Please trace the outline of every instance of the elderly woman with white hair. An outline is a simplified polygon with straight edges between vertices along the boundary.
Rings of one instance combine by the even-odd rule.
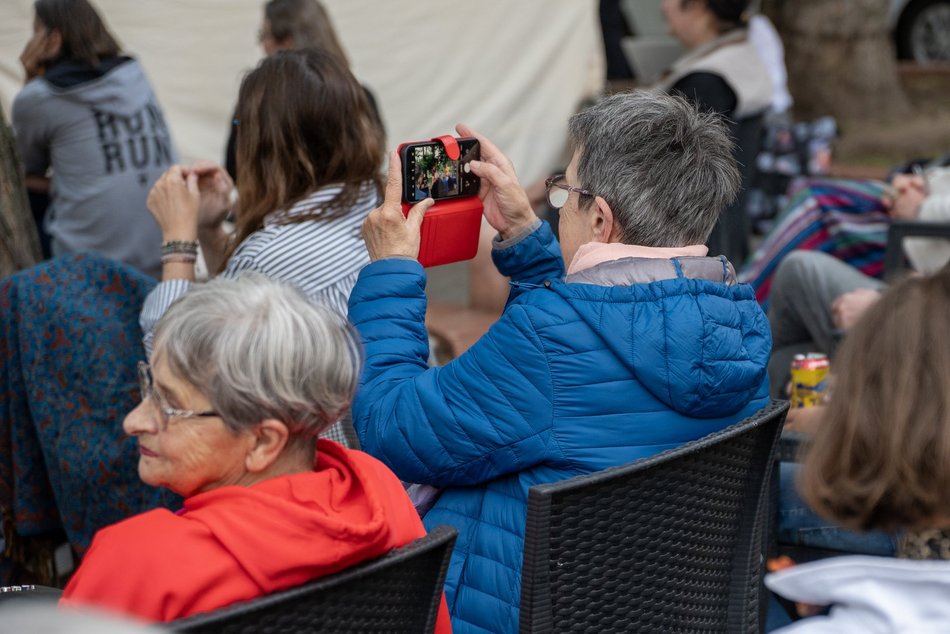
[[[151,621],[169,621],[300,584],[381,555],[426,533],[399,481],[381,462],[317,436],[349,406],[361,369],[358,344],[339,317],[307,299],[301,290],[248,273],[233,280],[218,279],[195,288],[173,305],[158,324],[150,363],[139,364],[142,401],[124,420],[125,431],[139,440],[139,477],[148,484],[168,488],[186,498],[180,512],[154,509],[100,530],[63,596],[62,603],[95,605]]]

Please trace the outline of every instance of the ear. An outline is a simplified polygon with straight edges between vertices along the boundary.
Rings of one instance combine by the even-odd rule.
[[[265,419],[251,432],[250,447],[245,459],[247,471],[251,473],[260,473],[265,471],[276,462],[288,443],[290,434],[288,428],[283,422],[273,419]]]
[[[613,212],[606,200],[599,196],[596,196],[591,211],[588,215],[591,225],[591,234],[595,241],[606,243],[619,242],[619,233]]]

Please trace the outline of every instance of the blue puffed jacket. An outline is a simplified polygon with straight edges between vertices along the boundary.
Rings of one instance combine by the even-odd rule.
[[[382,460],[403,480],[445,488],[423,521],[428,528],[447,523],[460,530],[445,588],[455,632],[517,632],[527,493],[529,487],[633,461],[714,432],[751,414],[768,402],[766,368],[771,346],[770,328],[750,286],[736,284],[732,268],[723,258],[623,259],[604,263],[566,278],[557,242],[546,224],[493,252],[498,270],[512,278],[512,293],[503,315],[471,349],[442,368],[427,367],[425,272],[416,261],[384,259],[364,267],[349,299],[349,317],[363,338],[367,361],[352,414],[363,449]]]

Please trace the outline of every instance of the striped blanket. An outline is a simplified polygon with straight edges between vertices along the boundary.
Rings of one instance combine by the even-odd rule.
[[[882,199],[886,185],[877,181],[856,181],[832,179],[811,179],[802,182],[793,192],[789,203],[778,219],[776,226],[747,262],[740,273],[740,281],[751,284],[755,289],[758,301],[767,308],[773,275],[778,265],[787,254],[794,250],[820,250],[846,262],[868,276],[879,278],[883,276],[884,254],[890,220],[883,206]]]

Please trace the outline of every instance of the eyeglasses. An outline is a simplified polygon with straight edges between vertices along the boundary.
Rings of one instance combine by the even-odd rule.
[[[553,208],[558,209],[562,208],[567,202],[571,192],[576,192],[580,195],[592,197],[595,195],[590,192],[578,187],[570,186],[563,182],[565,175],[560,173],[545,180],[546,194],[547,201]]]
[[[139,383],[142,400],[151,399],[160,413],[162,431],[166,428],[171,418],[184,418],[217,417],[219,413],[212,411],[204,411],[182,410],[170,407],[154,385],[152,373],[149,363],[139,362],[138,366]]]

